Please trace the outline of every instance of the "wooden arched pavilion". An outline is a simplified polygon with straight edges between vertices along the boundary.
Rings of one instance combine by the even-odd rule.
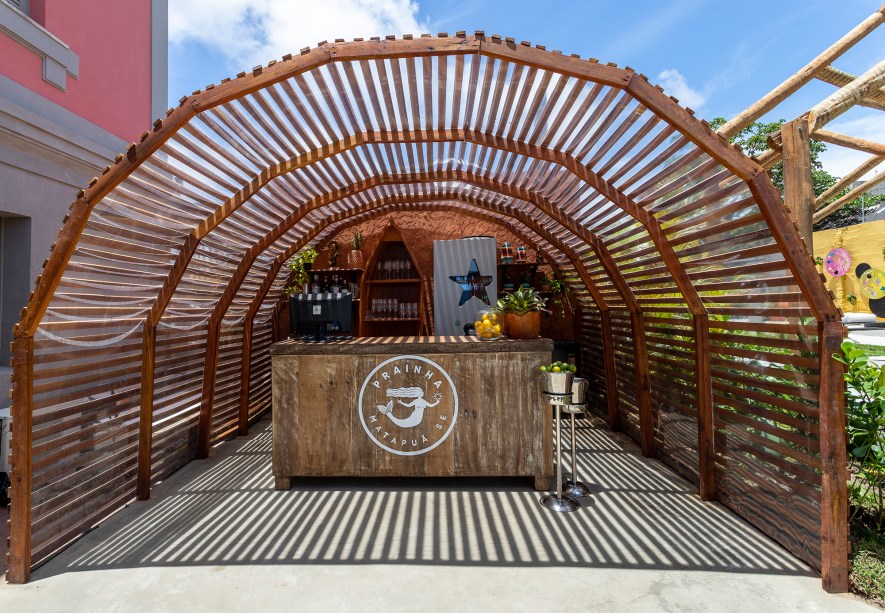
[[[697,484],[702,499],[719,500],[820,571],[828,590],[847,589],[847,517],[842,372],[830,356],[843,338],[839,314],[765,170],[634,70],[584,59],[504,37],[462,33],[324,43],[185,97],[78,195],[14,334],[13,495],[9,581],[26,582],[31,569],[131,499],[150,497],[150,485],[249,424],[269,407],[270,319],[286,278],[285,262],[302,246],[321,243],[354,223],[393,211],[447,210],[484,218],[529,238],[577,283],[584,374],[596,383],[596,411],[641,442],[643,454],[657,456]]]

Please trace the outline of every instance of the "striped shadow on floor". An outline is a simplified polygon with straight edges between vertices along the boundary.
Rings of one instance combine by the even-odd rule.
[[[594,491],[580,511],[559,515],[541,507],[528,479],[297,479],[291,491],[279,492],[272,489],[270,421],[261,421],[250,436],[222,446],[211,460],[191,463],[154,489],[152,501],[132,504],[43,568],[50,574],[90,569],[160,566],[287,564],[383,564],[621,567],[812,575],[811,569],[719,504],[700,502],[693,486],[657,461],[641,457],[635,445],[623,435],[607,432],[600,420],[583,420],[578,434],[579,473]]]

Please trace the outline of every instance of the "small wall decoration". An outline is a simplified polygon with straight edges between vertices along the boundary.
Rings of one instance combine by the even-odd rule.
[[[872,268],[868,263],[862,263],[857,266],[855,273],[860,280],[860,291],[862,295],[869,299],[869,308],[876,317],[881,318],[885,318],[885,272]]]
[[[885,298],[885,272],[871,267],[868,263],[860,263],[856,269],[856,274],[861,283],[861,293],[866,297],[870,299],[878,299]]]
[[[504,242],[501,251],[501,263],[505,264],[509,264],[513,262],[513,249],[511,243],[507,242]]]
[[[850,270],[851,262],[851,257],[848,251],[842,248],[833,248],[827,255],[824,263],[825,269],[831,276],[838,277],[845,275]]]

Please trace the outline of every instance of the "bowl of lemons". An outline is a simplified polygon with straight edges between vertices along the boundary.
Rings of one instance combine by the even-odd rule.
[[[499,315],[494,309],[483,309],[478,312],[474,324],[474,328],[479,339],[485,341],[498,339],[502,337],[503,330]]]

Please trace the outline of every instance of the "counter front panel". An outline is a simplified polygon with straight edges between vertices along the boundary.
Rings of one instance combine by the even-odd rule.
[[[286,341],[271,346],[273,387],[273,468],[278,488],[288,488],[291,476],[534,476],[538,489],[548,489],[552,472],[551,413],[540,394],[537,378],[538,366],[551,360],[552,340],[482,342],[472,337],[413,337],[405,338],[361,338],[350,341],[323,344]]]

